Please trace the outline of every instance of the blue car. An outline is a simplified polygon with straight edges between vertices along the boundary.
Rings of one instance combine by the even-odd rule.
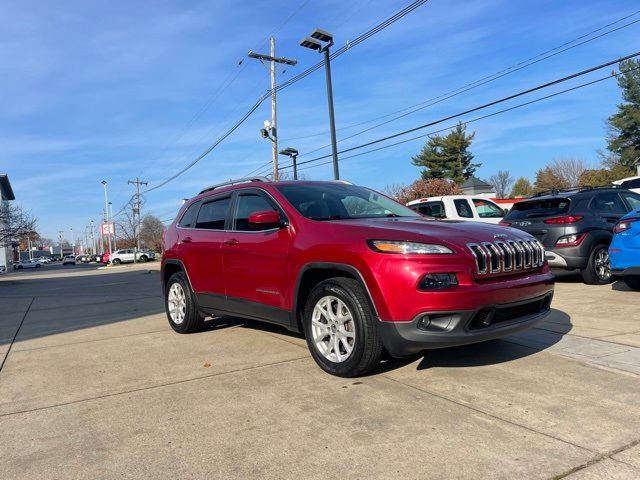
[[[640,210],[636,210],[631,212],[622,218],[614,227],[614,236],[609,248],[610,267],[613,274],[619,278],[623,279],[628,286],[635,290],[640,290]]]

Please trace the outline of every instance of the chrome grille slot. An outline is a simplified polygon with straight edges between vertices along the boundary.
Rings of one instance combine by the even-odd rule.
[[[521,271],[538,268],[543,266],[545,261],[545,255],[544,248],[540,242],[536,240],[516,240],[509,239],[505,240],[498,240],[494,242],[470,243],[466,245],[474,258],[476,269],[476,275],[482,276],[490,274],[495,274]]]
[[[523,267],[523,257],[524,253],[519,244],[515,241],[509,239],[508,243],[514,251],[514,270],[521,270]]]
[[[488,261],[488,265],[491,273],[499,273],[501,270],[501,264],[499,252],[498,248],[492,243],[488,242],[483,242],[482,245],[489,253]]]
[[[503,271],[508,272],[512,270],[513,268],[515,254],[513,250],[509,244],[498,240],[495,244],[501,250],[503,262],[502,263]]]

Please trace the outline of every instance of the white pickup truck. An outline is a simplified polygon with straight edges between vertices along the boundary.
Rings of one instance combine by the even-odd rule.
[[[441,219],[465,221],[473,221],[496,224],[500,222],[506,213],[504,210],[495,203],[485,198],[475,196],[463,195],[446,195],[446,196],[423,198],[408,202],[406,205],[412,209],[424,215],[430,216]]]

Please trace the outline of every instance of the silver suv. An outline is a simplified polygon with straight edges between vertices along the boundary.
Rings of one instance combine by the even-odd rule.
[[[155,252],[143,251],[137,252],[133,249],[122,249],[116,251],[112,253],[110,260],[112,264],[117,265],[123,263],[133,263],[137,257],[138,261],[142,263],[155,259]]]

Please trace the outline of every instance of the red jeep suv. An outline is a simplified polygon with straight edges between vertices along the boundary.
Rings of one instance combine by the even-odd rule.
[[[247,179],[207,188],[185,203],[166,233],[161,275],[168,319],[173,329],[182,334],[200,329],[206,315],[231,315],[275,323],[305,335],[312,357],[325,372],[340,376],[359,376],[376,367],[384,350],[396,358],[428,349],[467,344],[497,338],[530,328],[547,317],[553,294],[553,278],[546,264],[543,247],[528,233],[500,226],[467,222],[441,221],[425,217],[375,191],[345,182],[292,181],[270,182],[265,179]]]

